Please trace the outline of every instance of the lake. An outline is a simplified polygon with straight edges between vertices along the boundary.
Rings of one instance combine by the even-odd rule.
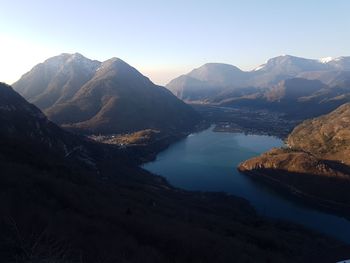
[[[254,156],[256,156],[274,147],[278,147],[283,145],[283,141],[275,137],[256,135],[246,135],[242,133],[231,133],[213,132],[212,127],[204,131],[190,135],[186,138],[172,145],[164,151],[158,154],[155,161],[144,164],[143,168],[153,173],[163,176],[174,186],[189,190],[225,192],[247,199],[255,208],[259,214],[269,217],[281,219],[300,224],[350,243],[350,221],[342,217],[323,212],[287,198],[286,196],[279,194],[266,185],[255,181],[249,177],[238,172],[236,168],[239,163]]]

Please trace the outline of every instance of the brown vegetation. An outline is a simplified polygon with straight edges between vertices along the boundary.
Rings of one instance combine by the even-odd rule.
[[[274,149],[257,157],[251,159],[244,162],[239,165],[238,169],[245,173],[266,176],[282,184],[286,184],[292,188],[292,192],[300,194],[306,197],[312,197],[323,203],[327,203],[328,207],[337,209],[339,208],[349,214],[350,208],[350,130],[350,104],[345,104],[329,114],[310,120],[308,120],[297,126],[288,137],[287,142],[288,148]]]
[[[293,225],[269,221],[257,216],[251,206],[244,200],[223,194],[192,192],[183,191],[172,187],[162,178],[151,174],[137,167],[136,162],[129,157],[127,152],[121,151],[112,145],[98,144],[67,133],[63,131],[44,117],[37,108],[29,104],[7,86],[0,84],[0,98],[6,96],[1,110],[0,143],[0,257],[3,262],[175,262],[256,262],[257,258],[260,262],[303,262],[309,257],[316,257],[320,251],[329,251],[343,244]]]

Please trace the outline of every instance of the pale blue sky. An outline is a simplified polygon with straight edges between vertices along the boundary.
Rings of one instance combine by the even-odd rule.
[[[315,58],[333,56],[350,55],[350,1],[344,0],[246,0],[242,1],[226,0],[191,0],[164,1],[158,0],[91,1],[85,0],[57,1],[53,0],[11,1],[0,0],[1,11],[0,22],[0,81],[13,82],[33,66],[48,57],[65,52],[79,52],[92,59],[104,60],[114,56],[121,58],[138,69],[158,84],[164,84],[175,77],[207,62],[223,62],[233,64],[245,70],[251,69],[265,62],[268,58],[284,54]]]

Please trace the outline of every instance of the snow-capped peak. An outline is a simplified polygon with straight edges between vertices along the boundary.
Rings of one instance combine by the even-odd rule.
[[[318,60],[322,63],[327,63],[333,60],[333,57],[325,57]]]
[[[78,64],[83,68],[91,72],[95,71],[99,66],[100,66],[101,62],[95,60],[91,60],[78,53],[73,53],[75,54],[70,54],[68,59],[67,59],[65,63],[68,64],[73,62]]]

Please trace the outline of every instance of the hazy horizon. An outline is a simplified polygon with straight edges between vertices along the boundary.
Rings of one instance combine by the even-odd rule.
[[[315,59],[326,57],[346,56],[350,54],[350,39],[345,33],[350,25],[347,15],[350,5],[348,1],[327,2],[313,1],[294,1],[287,2],[271,1],[267,4],[260,1],[223,1],[219,3],[212,1],[189,1],[164,2],[156,0],[144,2],[134,0],[127,3],[104,1],[97,3],[89,1],[76,1],[72,3],[62,3],[58,1],[33,1],[29,3],[18,1],[2,3],[3,11],[0,26],[0,40],[2,47],[0,51],[0,80],[11,84],[37,64],[50,57],[65,53],[73,53],[78,52],[91,59],[104,60],[114,57],[118,57],[135,67],[157,84],[164,85],[177,76],[209,62],[216,62],[232,64],[244,70],[252,70],[270,58],[284,54]]]

